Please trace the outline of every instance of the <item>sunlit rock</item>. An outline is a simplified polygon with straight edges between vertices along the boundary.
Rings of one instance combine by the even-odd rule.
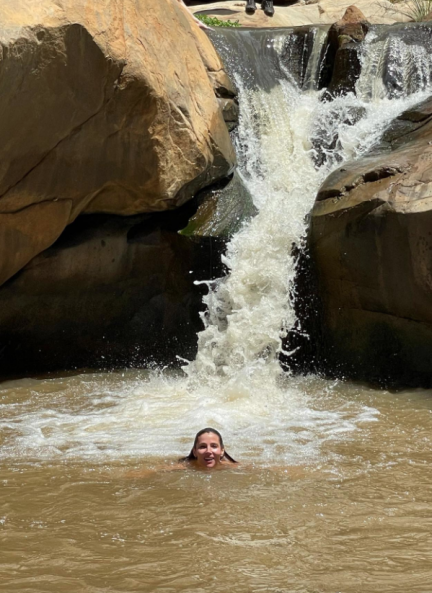
[[[246,1],[230,0],[223,0],[216,2],[194,2],[189,8],[193,13],[204,12],[221,20],[237,21],[243,26],[256,28],[269,27],[286,27],[322,24],[327,25],[332,24],[342,18],[347,8],[353,5],[361,11],[370,23],[377,24],[388,24],[411,20],[407,13],[405,1],[393,3],[388,0],[326,0],[289,2],[282,0],[274,2],[275,14],[270,17],[265,14],[258,3],[258,10],[252,14],[248,14],[245,10]]]
[[[185,203],[200,189],[225,176],[235,163],[235,156],[215,91],[229,87],[229,82],[212,44],[179,3],[168,0],[100,0],[90,3],[85,0],[2,0],[0,7],[0,284],[12,276],[36,255],[51,245],[80,213],[108,213],[126,215],[170,209]]]

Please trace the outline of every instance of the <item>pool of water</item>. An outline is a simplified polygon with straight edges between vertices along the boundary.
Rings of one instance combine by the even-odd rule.
[[[432,578],[431,462],[432,392],[422,391],[391,393],[356,384],[321,380],[315,377],[288,380],[279,387],[280,401],[262,400],[260,410],[252,402],[250,410],[218,407],[211,418],[212,403],[199,389],[181,394],[180,378],[131,372],[14,381],[0,385],[0,485],[0,541],[1,591],[104,592],[156,591],[165,593],[185,591],[226,592],[374,592],[429,591]],[[228,451],[242,463],[236,468],[215,472],[176,469],[176,459],[188,452],[200,420],[213,420],[222,429]],[[195,410],[195,422],[190,426],[191,411]],[[257,413],[255,425],[249,421]]]

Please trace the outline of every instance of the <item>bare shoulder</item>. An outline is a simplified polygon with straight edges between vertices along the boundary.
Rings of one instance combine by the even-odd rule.
[[[220,463],[221,466],[226,467],[233,468],[238,467],[241,465],[240,462],[236,461],[234,462],[226,459],[222,459]]]

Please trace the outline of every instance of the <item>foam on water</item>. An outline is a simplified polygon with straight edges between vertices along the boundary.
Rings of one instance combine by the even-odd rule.
[[[261,54],[251,32],[231,32],[238,41],[230,43],[227,36],[215,40],[238,85],[241,114],[236,140],[240,173],[258,208],[258,214],[229,243],[224,260],[230,271],[228,277],[211,285],[206,301],[208,309],[196,359],[185,367],[186,376],[157,372],[78,376],[66,379],[30,380],[3,385],[0,391],[2,456],[22,458],[64,458],[173,457],[187,452],[193,433],[207,424],[221,429],[238,457],[262,463],[306,463],[318,458],[321,444],[326,440],[344,438],[364,422],[377,418],[377,411],[355,402],[360,388],[349,387],[349,399],[337,384],[313,377],[288,378],[282,374],[277,358],[281,350],[281,339],[295,321],[289,293],[295,274],[295,261],[291,255],[292,245],[300,243],[305,231],[305,220],[320,185],[330,171],[344,161],[358,158],[377,142],[388,123],[402,111],[425,98],[430,92],[431,53],[394,39],[389,61],[389,42],[372,35],[363,56],[363,72],[358,83],[358,93],[323,103],[308,70],[308,92],[298,87],[281,63],[277,65],[278,81],[266,71],[266,88],[259,87],[254,69]],[[403,72],[413,71],[413,59],[419,74],[404,93],[394,92],[395,85],[383,83],[384,61],[389,69],[398,63]],[[268,33],[265,43],[272,60],[277,60],[290,34]],[[317,140],[324,157],[322,166],[315,167]],[[236,48],[249,46],[249,63],[236,52]]]
[[[242,389],[213,391],[208,387],[191,389],[189,381],[173,376],[148,372],[128,371],[122,374],[100,375],[82,375],[66,379],[28,380],[5,384],[0,391],[2,409],[0,458],[31,459],[93,459],[99,462],[121,458],[163,458],[172,460],[189,450],[194,433],[203,426],[210,425],[221,428],[232,453],[242,460],[264,464],[289,464],[308,463],[316,459],[321,443],[349,434],[360,424],[376,419],[376,410],[348,401],[340,383],[326,381],[315,377],[291,379],[288,384],[270,387],[261,397],[253,396],[251,384]],[[354,399],[359,390],[354,386],[349,392]],[[321,406],[322,398],[326,398],[326,407]]]

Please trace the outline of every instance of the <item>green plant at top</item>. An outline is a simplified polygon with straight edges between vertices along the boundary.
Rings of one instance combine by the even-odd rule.
[[[241,27],[240,23],[237,21],[233,21],[229,20],[225,21],[219,19],[215,17],[211,17],[207,15],[203,14],[195,14],[196,18],[208,26],[213,27]]]
[[[403,2],[400,0],[390,0],[394,4],[404,4],[400,8],[394,9],[398,12],[414,21],[419,22],[423,20],[432,10],[432,0],[411,0],[407,3]]]

